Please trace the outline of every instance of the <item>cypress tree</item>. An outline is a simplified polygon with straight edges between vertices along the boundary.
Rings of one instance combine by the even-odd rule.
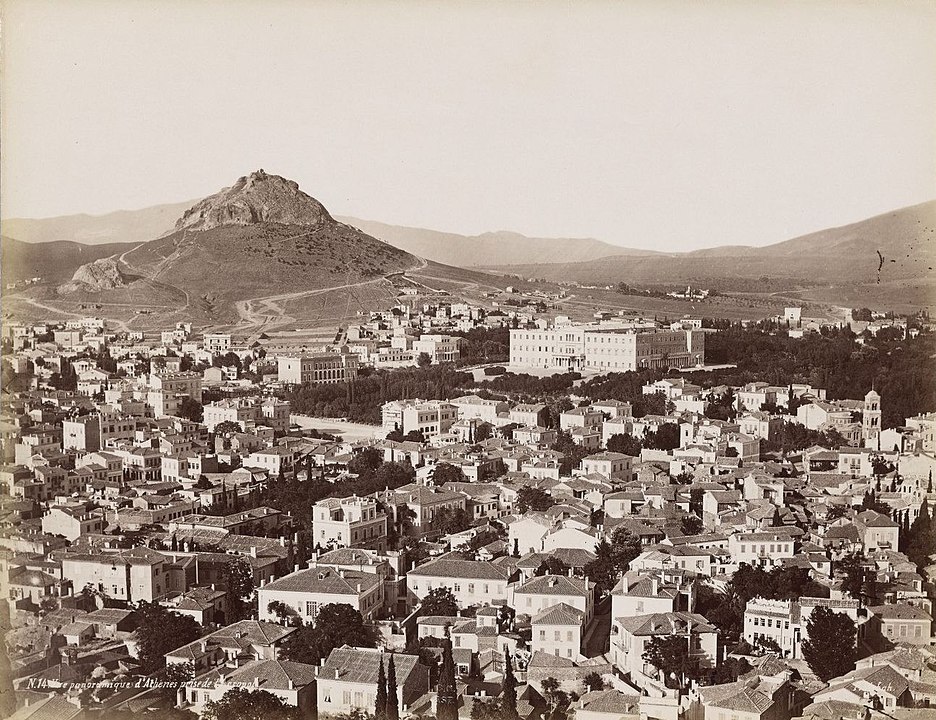
[[[390,654],[387,670],[386,689],[386,710],[385,714],[386,720],[399,720],[398,690],[395,670],[394,655]]]
[[[516,687],[517,683],[513,673],[512,664],[509,650],[505,648],[505,662],[502,703],[503,713],[505,720],[515,720],[519,717],[517,709],[517,700]]]
[[[452,644],[450,639],[446,638],[443,650],[439,682],[437,690],[437,720],[458,720],[457,701],[457,693],[455,681],[455,670],[452,651]]]
[[[376,697],[376,703],[374,716],[375,720],[386,720],[387,714],[387,701],[388,697],[387,688],[387,684],[384,669],[383,656],[381,653],[378,675]]]

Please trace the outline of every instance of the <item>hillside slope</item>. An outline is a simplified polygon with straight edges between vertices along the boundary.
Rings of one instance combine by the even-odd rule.
[[[45,284],[57,284],[71,278],[79,266],[133,248],[132,244],[114,243],[95,245],[87,245],[74,242],[58,241],[39,243],[31,243],[4,236],[2,240],[2,274],[4,283],[12,283],[39,276]]]

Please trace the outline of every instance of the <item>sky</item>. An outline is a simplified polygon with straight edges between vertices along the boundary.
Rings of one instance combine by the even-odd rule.
[[[141,0],[4,0],[2,7],[2,148],[0,217],[41,217],[131,209],[207,196],[257,168],[294,179],[334,214],[468,234],[504,229],[547,237],[594,237],[617,245],[675,251],[725,244],[763,245],[935,198],[936,186],[936,2],[666,2],[483,2],[336,2]]]

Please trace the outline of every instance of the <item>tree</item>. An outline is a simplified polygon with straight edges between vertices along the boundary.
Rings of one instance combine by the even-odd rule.
[[[423,599],[420,605],[420,616],[453,616],[457,615],[458,607],[456,600],[452,592],[447,588],[443,587],[439,587],[431,590]]]
[[[472,703],[471,714],[470,716],[471,720],[505,720],[506,716],[505,713],[503,700],[496,698],[485,699],[475,698]]]
[[[163,677],[163,681],[166,686],[165,688],[167,696],[174,701],[179,688],[184,684],[193,680],[195,676],[195,667],[192,661],[181,663],[167,663]]]
[[[468,529],[472,524],[472,517],[464,508],[451,508],[445,507],[437,511],[432,525],[444,535],[455,534]]]
[[[557,440],[552,446],[553,450],[562,453],[563,457],[560,463],[559,469],[560,475],[566,476],[571,474],[572,469],[578,467],[583,459],[589,455],[590,451],[583,446],[574,442],[570,433],[560,429],[557,435]]]
[[[502,711],[504,720],[516,720],[518,717],[517,704],[517,696],[516,692],[517,682],[513,672],[512,661],[509,651],[505,646],[504,657],[504,675],[502,697]]]
[[[253,571],[248,561],[243,557],[230,560],[225,569],[225,577],[226,585],[232,617],[227,620],[231,622],[243,619],[248,600],[252,595],[255,589]]]
[[[662,423],[656,432],[647,432],[645,436],[644,446],[648,448],[668,451],[680,447],[680,430],[678,425],[674,423]]]
[[[474,442],[479,443],[489,439],[493,436],[493,427],[490,423],[482,422],[477,427],[474,433]]]
[[[379,663],[374,718],[376,720],[386,720],[387,714],[387,701],[388,697],[386,680],[384,668],[383,656],[381,655]]]
[[[826,607],[820,606],[814,609],[807,620],[806,627],[808,638],[802,642],[803,656],[812,671],[825,683],[854,669],[856,652],[856,625],[845,613],[837,613]]]
[[[179,402],[177,410],[177,416],[199,423],[202,422],[204,410],[202,404],[190,397],[186,396]]]
[[[432,364],[432,359],[430,355],[425,352],[421,352],[417,357],[417,366],[421,368],[426,368]]]
[[[739,677],[749,672],[753,669],[749,662],[744,658],[726,657],[723,662],[719,664],[712,674],[712,680],[713,684],[723,684],[737,681]]]
[[[348,471],[355,474],[362,475],[369,474],[379,468],[383,462],[383,458],[380,450],[374,447],[368,447],[353,457],[348,463]]]
[[[585,574],[595,582],[599,592],[603,593],[611,590],[617,582],[619,573],[619,566],[617,558],[611,544],[603,538],[596,547],[596,559],[588,563],[584,569]]]
[[[399,710],[398,689],[395,668],[394,656],[391,652],[388,664],[387,677],[387,695],[386,714],[387,720],[399,720]]]
[[[640,456],[642,446],[640,440],[633,436],[628,434],[615,434],[608,439],[607,446],[608,451],[621,453],[636,457]]]
[[[317,664],[322,659],[327,657],[334,648],[347,644],[358,647],[372,648],[377,646],[377,633],[371,625],[365,623],[359,611],[346,603],[328,604],[321,607],[313,625],[307,625],[300,628],[285,639],[282,649],[283,655],[287,660],[309,664]]]
[[[676,635],[660,635],[654,637],[644,645],[643,659],[658,669],[663,675],[668,687],[674,687],[670,683],[675,682],[677,688],[684,688],[688,680],[694,676],[692,659],[690,653],[687,638]]]
[[[286,703],[275,695],[264,690],[248,690],[241,688],[233,688],[225,693],[221,700],[207,702],[201,717],[205,720],[299,720],[299,709]]]
[[[430,476],[432,483],[436,486],[441,486],[448,482],[465,482],[466,478],[464,473],[460,467],[447,463],[439,463],[433,469]]]
[[[443,648],[440,675],[437,691],[437,720],[458,720],[456,682],[451,640],[446,638]]]
[[[275,614],[281,623],[285,623],[291,619],[298,619],[298,617],[295,610],[281,601],[277,600],[269,601],[267,608],[268,612]]]
[[[223,421],[215,425],[214,430],[214,435],[217,437],[222,437],[229,434],[238,433],[242,432],[241,424],[233,421]]]
[[[192,617],[173,612],[154,602],[140,601],[137,610],[140,620],[140,624],[135,632],[141,668],[147,674],[155,672],[164,667],[166,653],[196,640],[201,634],[201,627]]]
[[[606,685],[604,681],[598,673],[594,671],[592,671],[583,678],[583,682],[587,691],[596,691],[605,689]]]
[[[525,486],[518,489],[517,498],[518,510],[522,514],[529,510],[540,511],[544,511],[556,504],[556,500],[542,489],[529,486]]]
[[[554,556],[547,556],[534,571],[534,576],[553,575],[566,575],[570,569],[568,565],[560,559]]]
[[[842,583],[842,590],[850,595],[859,602],[863,600],[864,594],[864,574],[863,557],[861,553],[852,553],[843,557],[839,565],[839,569],[843,572],[845,576]]]
[[[701,533],[704,527],[701,519],[695,515],[684,515],[680,522],[680,528],[684,535],[697,535]]]
[[[928,500],[924,497],[918,516],[911,525],[909,529],[906,546],[906,556],[921,569],[929,564],[929,558],[936,550],[936,536],[930,516],[928,505]]]

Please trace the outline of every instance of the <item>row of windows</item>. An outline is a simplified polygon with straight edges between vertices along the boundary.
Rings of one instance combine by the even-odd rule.
[[[769,548],[770,553],[779,552],[790,552],[790,548],[789,544],[761,544],[759,552],[761,554],[765,554],[768,552],[766,548]],[[740,543],[740,552],[743,553],[748,552],[746,543]],[[758,544],[754,544],[750,546],[750,552],[754,553],[758,553]]]
[[[776,619],[767,617],[767,618],[755,616],[751,618],[752,622],[752,626],[772,627],[781,628],[781,621],[783,624],[783,629],[789,629],[790,624],[789,620],[782,621],[778,618]]]

